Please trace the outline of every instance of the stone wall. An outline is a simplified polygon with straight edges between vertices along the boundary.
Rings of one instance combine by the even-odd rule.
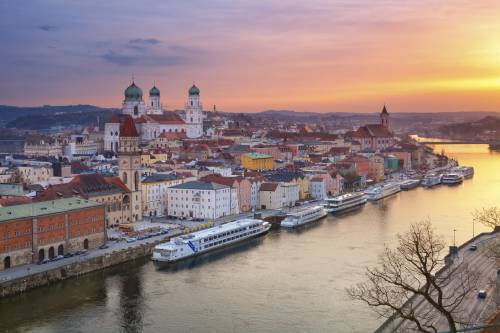
[[[145,257],[151,255],[155,245],[166,241],[169,237],[156,241],[153,243],[143,244],[118,251],[114,251],[98,257],[93,258],[83,257],[79,257],[80,261],[62,266],[46,271],[29,275],[21,278],[0,282],[0,297],[4,297],[22,293],[31,289],[43,286],[69,278],[78,276],[126,262],[127,261]]]

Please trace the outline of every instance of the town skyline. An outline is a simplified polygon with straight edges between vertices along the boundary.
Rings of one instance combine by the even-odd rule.
[[[219,109],[230,112],[257,112],[270,109],[283,109],[312,112],[377,112],[385,102],[395,112],[500,111],[498,48],[494,37],[500,28],[495,15],[500,6],[492,1],[473,2],[463,0],[458,3],[407,2],[403,4],[327,1],[301,2],[297,1],[260,4],[244,1],[237,4],[222,0],[215,3],[198,0],[195,6],[181,2],[146,4],[138,8],[132,3],[98,5],[96,1],[79,4],[40,3],[33,1],[27,6],[8,2],[1,5],[1,28],[11,33],[0,36],[2,44],[12,46],[1,50],[3,61],[0,65],[4,78],[0,84],[0,104],[27,106],[42,105],[89,104],[107,107],[118,107],[123,99],[123,90],[133,79],[146,93],[155,83],[162,91],[162,102],[170,109],[182,108],[188,87],[194,82],[200,87],[205,106],[217,105]]]

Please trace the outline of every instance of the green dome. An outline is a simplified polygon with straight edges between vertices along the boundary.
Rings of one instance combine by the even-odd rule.
[[[142,91],[133,81],[132,84],[124,91],[125,99],[141,100],[142,98]]]
[[[189,95],[199,95],[200,93],[200,91],[198,87],[195,87],[197,86],[193,84],[193,85],[189,90]]]
[[[149,94],[151,96],[160,96],[160,92],[158,88],[155,86],[154,86],[150,89]]]

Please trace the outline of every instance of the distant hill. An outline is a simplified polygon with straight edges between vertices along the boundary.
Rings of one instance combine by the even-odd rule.
[[[112,108],[105,108],[89,105],[48,106],[32,107],[21,107],[0,105],[0,125],[10,128],[33,130],[43,130],[58,127],[71,127],[75,125],[84,126],[88,126],[97,123],[98,116],[102,124],[113,112],[118,112],[118,109]]]
[[[454,139],[473,140],[481,139],[496,140],[500,139],[500,114],[498,117],[492,116],[487,116],[481,119],[474,121],[470,121],[445,125],[438,128],[439,134],[448,138]]]

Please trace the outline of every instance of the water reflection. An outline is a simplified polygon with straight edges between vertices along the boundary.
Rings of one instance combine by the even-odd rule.
[[[143,324],[144,303],[142,283],[141,274],[138,273],[138,266],[134,270],[122,277],[121,281],[120,300],[119,304],[120,308],[121,326],[126,333],[135,333],[142,332]]]

